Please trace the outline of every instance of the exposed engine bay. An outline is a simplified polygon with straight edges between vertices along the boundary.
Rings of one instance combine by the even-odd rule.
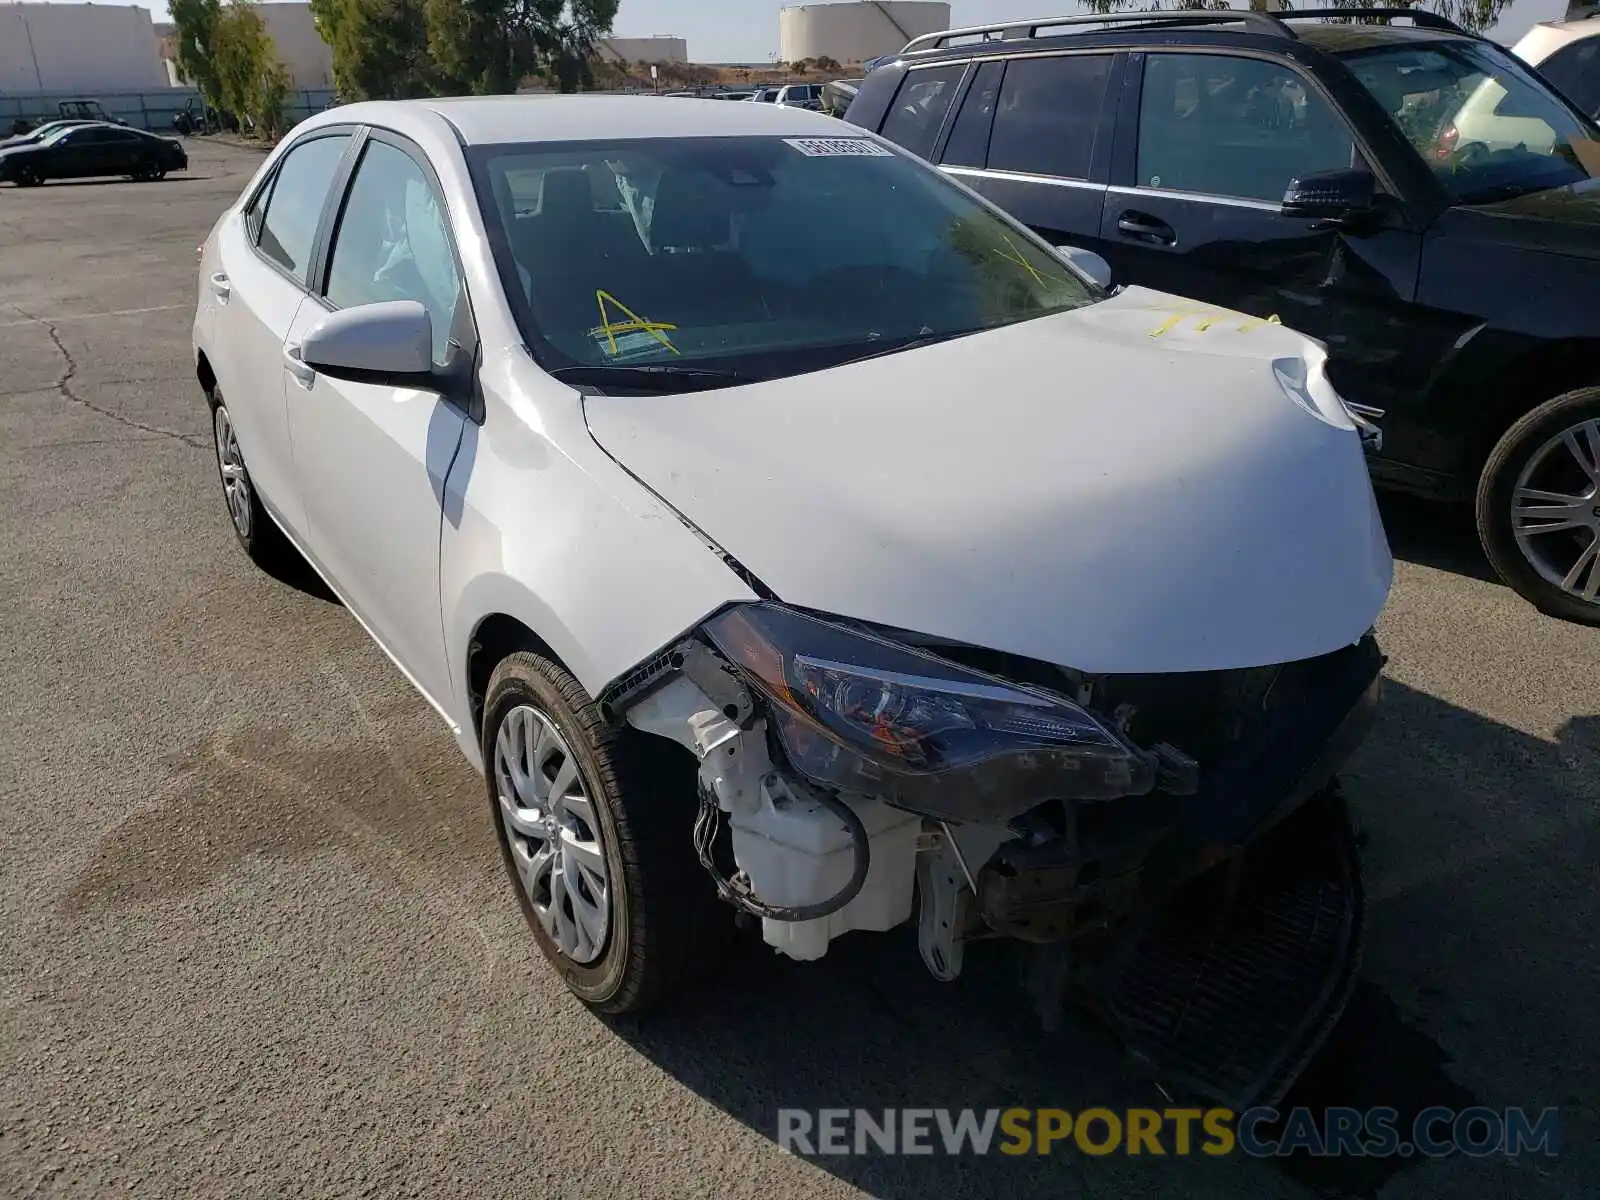
[[[765,942],[796,960],[819,959],[834,939],[853,930],[886,931],[916,917],[920,955],[935,978],[954,980],[973,941],[1003,938],[1029,946],[1029,982],[1042,1021],[1051,1028],[1070,991],[1087,989],[1086,1003],[1117,1009],[1116,981],[1137,977],[1124,944],[1162,922],[1161,905],[1181,889],[1223,880],[1219,912],[1239,893],[1249,849],[1267,844],[1310,801],[1327,801],[1335,771],[1364,734],[1375,708],[1383,659],[1372,636],[1310,660],[1257,668],[1164,675],[1083,676],[1055,666],[942,643],[911,645],[907,634],[825,620],[773,603],[728,608],[606,696],[613,716],[689,748],[699,761],[695,849],[723,899],[759,921]],[[1354,935],[1313,971],[1349,974]],[[1318,838],[1339,843],[1338,822]],[[1255,897],[1257,916],[1277,901]],[[1311,989],[1325,1009],[1328,987]],[[1230,1100],[1250,1091],[1228,1086]]]

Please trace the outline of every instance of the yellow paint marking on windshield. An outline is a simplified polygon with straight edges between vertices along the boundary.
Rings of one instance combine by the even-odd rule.
[[[1013,252],[1008,254],[1001,250],[995,248],[994,252],[1002,258],[1019,266],[1029,273],[1040,286],[1045,286],[1049,281],[1060,283],[1064,281],[1054,276],[1048,277],[1043,274],[1023,256],[1021,252],[1008,236],[1002,235],[1003,239]]]
[[[611,354],[618,354],[617,334],[642,332],[647,333],[674,354],[680,354],[666,333],[677,330],[676,324],[651,321],[641,317],[602,288],[596,294],[600,315],[600,325],[591,332],[595,336],[605,335]],[[613,321],[607,307],[608,303],[627,317],[626,321]]]
[[[1173,313],[1152,330],[1148,336],[1155,338],[1161,337],[1190,317],[1200,318],[1194,328],[1198,332],[1207,332],[1217,321],[1226,319],[1230,314],[1219,310],[1201,309],[1185,309]],[[1247,318],[1237,326],[1237,331],[1242,333],[1249,332],[1264,325],[1282,325],[1281,320],[1277,314],[1272,314],[1265,318]]]

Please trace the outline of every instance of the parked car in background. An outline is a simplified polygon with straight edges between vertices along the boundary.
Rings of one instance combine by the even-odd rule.
[[[0,151],[18,146],[36,145],[52,135],[64,129],[80,125],[96,124],[96,122],[84,119],[68,119],[48,122],[38,126],[27,133],[0,140]]]
[[[851,930],[884,930],[916,919],[929,971],[953,980],[969,940],[1004,937],[1038,967],[1018,999],[1053,1023],[1074,984],[1093,992],[1164,1073],[1183,1052],[1226,1071],[1205,1081],[1236,1109],[1286,1088],[1348,997],[1362,914],[1353,838],[1329,780],[1373,715],[1382,660],[1372,634],[1393,570],[1354,424],[1323,374],[1324,348],[1290,329],[1228,313],[1213,333],[1149,337],[1184,301],[1137,287],[1109,296],[1065,255],[914,157],[813,112],[701,102],[676,107],[669,125],[650,97],[559,96],[370,102],[310,118],[274,152],[204,241],[193,334],[227,512],[241,547],[259,563],[301,553],[446,720],[483,781],[509,884],[544,955],[577,997],[606,1013],[641,1009],[712,970],[742,912],[774,948],[809,961]],[[1143,937],[1147,915],[1200,911],[1192,938]],[[1212,1034],[1248,1017],[1252,1035],[1218,1056]],[[1204,902],[1172,898],[1193,882]]]
[[[189,162],[181,141],[119,126],[88,124],[63,128],[38,143],[0,150],[0,182],[10,182],[20,186],[37,186],[49,181],[104,176],[124,176],[139,181],[163,179],[169,171],[186,169]]]
[[[108,113],[100,101],[93,99],[68,99],[57,102],[52,115],[31,119],[21,119],[13,125],[13,135],[30,132],[41,125],[64,119],[73,119],[125,126],[126,122]],[[16,128],[17,124],[28,126],[27,130]]]
[[[782,89],[778,87],[763,87],[755,90],[750,98],[752,102],[765,103],[775,103]]]
[[[841,118],[845,116],[858,90],[861,79],[831,81],[823,87],[820,109],[829,115]]]
[[[717,98],[727,101],[750,101],[755,95],[754,91],[745,90],[747,91],[726,91],[719,94]]]
[[[1505,581],[1547,613],[1600,624],[1600,182],[1600,129],[1509,52],[1426,11],[1337,10],[1341,23],[1246,11],[1134,13],[928,35],[865,80],[847,118],[931,160],[1053,241],[1096,250],[1116,277],[1284,322],[1326,342],[1333,386],[1382,433],[1372,465],[1378,482],[1447,500],[1472,501],[1484,550]]]
[[[779,90],[775,103],[781,107],[795,107],[818,111],[821,106],[822,84],[807,83],[786,85]]]
[[[1600,12],[1581,18],[1544,22],[1536,25],[1514,46],[1513,53],[1538,69],[1547,80],[1592,118],[1600,118]]]

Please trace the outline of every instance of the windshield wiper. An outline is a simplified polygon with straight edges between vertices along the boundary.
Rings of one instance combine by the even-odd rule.
[[[1522,196],[1551,189],[1551,185],[1542,183],[1512,182],[1465,191],[1458,196],[1458,203],[1471,206],[1498,203],[1518,198]]]
[[[841,360],[837,365],[846,365],[883,357],[904,351],[914,349],[965,336],[982,331],[982,329],[972,329],[922,334],[899,340],[879,349]]]
[[[570,384],[603,387],[624,387],[664,394],[715,389],[761,382],[760,378],[734,372],[668,364],[594,365],[579,364],[556,368],[548,372],[554,378]]]

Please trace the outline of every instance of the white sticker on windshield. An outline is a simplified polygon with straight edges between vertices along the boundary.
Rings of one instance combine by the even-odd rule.
[[[893,157],[893,152],[872,140],[863,138],[791,138],[784,141],[808,157],[860,156],[883,157]]]

